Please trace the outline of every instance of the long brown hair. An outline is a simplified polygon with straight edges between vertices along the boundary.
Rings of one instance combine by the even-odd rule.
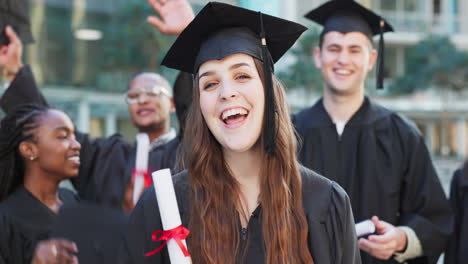
[[[199,102],[200,98],[198,80],[196,75],[193,92],[193,101],[187,119],[187,123],[183,143],[185,160],[190,177],[191,191],[190,195],[191,211],[189,223],[191,234],[188,239],[189,246],[193,263],[214,263],[235,263],[243,253],[240,249],[240,223],[239,214],[244,211],[242,207],[240,187],[223,157],[222,148],[210,131],[202,115]],[[277,133],[276,142],[276,153],[269,155],[262,152],[260,196],[263,239],[266,252],[266,263],[290,264],[303,263],[313,263],[307,244],[308,226],[303,210],[301,178],[296,160],[296,140],[287,107],[284,88],[279,81],[273,75],[273,82],[275,97]],[[262,81],[264,80],[262,63],[255,59],[256,67]],[[259,139],[262,147],[264,138],[262,134]]]

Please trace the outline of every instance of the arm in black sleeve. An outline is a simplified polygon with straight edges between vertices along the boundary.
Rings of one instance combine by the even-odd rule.
[[[453,216],[448,202],[437,175],[423,137],[415,130],[411,130],[402,127],[398,131],[408,131],[400,136],[403,140],[402,144],[406,149],[404,152],[405,168],[402,175],[401,207],[400,218],[400,225],[407,226],[414,230],[421,244],[423,251],[423,257],[427,259],[430,263],[435,263],[440,255],[444,250],[453,228]]]
[[[463,208],[463,198],[460,192],[461,186],[460,186],[462,178],[462,170],[460,169],[455,172],[452,178],[450,192],[450,201],[452,209],[454,213],[454,231],[450,238],[445,257],[444,263],[450,264],[454,264],[461,263],[458,259],[459,255],[459,247],[461,242],[462,228],[462,216],[464,215]]]
[[[16,106],[20,104],[37,104],[45,106],[49,106],[49,104],[37,86],[35,81],[34,76],[29,66],[25,65],[21,69],[17,74],[6,91],[0,99],[0,106],[5,113],[7,113],[10,111]]]

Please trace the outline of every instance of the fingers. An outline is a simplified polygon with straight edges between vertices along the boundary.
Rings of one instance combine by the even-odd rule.
[[[371,219],[374,224],[376,228],[376,230],[378,234],[382,234],[387,232],[388,224],[385,222],[380,220],[377,216],[373,216]]]
[[[380,259],[387,260],[393,255],[396,242],[384,243],[383,244],[374,242],[363,238],[360,238],[358,242],[359,248],[364,251],[373,256]]]
[[[78,264],[78,258],[74,255],[71,254],[64,250],[61,250],[60,252],[59,250],[55,258],[55,263],[61,263]]]
[[[65,250],[74,254],[78,253],[78,249],[75,243],[71,241],[63,239],[56,239],[54,240],[57,247]]]
[[[388,243],[392,241],[393,240],[395,240],[394,233],[390,232],[388,232],[381,235],[370,235],[368,238],[368,240],[376,243]]]
[[[51,250],[54,257],[54,260],[58,263],[63,263],[78,264],[78,260],[76,256],[74,255],[78,253],[78,249],[75,243],[68,240],[62,239],[56,239],[51,241],[53,241],[52,249]]]
[[[21,42],[18,36],[14,30],[13,30],[11,26],[8,25],[6,28],[6,34],[8,37],[10,41],[10,43],[17,44],[21,45]]]
[[[165,34],[167,33],[167,27],[165,23],[164,23],[158,18],[154,16],[150,16],[147,18],[147,22],[154,26],[156,28],[160,31]]]
[[[34,254],[32,264],[53,264],[57,263],[64,264],[78,264],[78,259],[75,255],[78,251],[76,244],[70,241],[63,239],[53,239],[49,240],[40,242],[37,246]]]
[[[155,11],[159,14],[161,13],[162,5],[161,1],[155,0],[147,0],[148,3],[152,6]]]

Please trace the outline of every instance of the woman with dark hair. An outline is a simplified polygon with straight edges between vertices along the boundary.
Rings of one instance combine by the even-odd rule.
[[[11,111],[1,120],[0,127],[0,264],[43,263],[78,263],[74,254],[78,251],[73,242],[61,239],[49,239],[59,208],[64,205],[74,203],[78,200],[72,192],[64,189],[59,189],[59,183],[63,180],[78,176],[80,145],[76,140],[74,134],[74,127],[68,116],[61,111],[34,105],[22,105]]]
[[[301,25],[274,17],[221,3],[208,3],[172,46],[163,62],[164,65],[195,74],[193,101],[187,118],[183,145],[187,170],[173,176],[183,226],[191,230],[186,242],[193,263],[360,263],[353,218],[349,200],[345,192],[336,184],[299,165],[296,159],[296,139],[287,108],[284,88],[271,72],[274,64],[289,48],[306,28]],[[152,233],[163,229],[153,187],[149,188],[143,195],[132,214],[119,263],[170,263],[166,249],[145,258],[145,254],[161,246],[161,242],[152,241]]]

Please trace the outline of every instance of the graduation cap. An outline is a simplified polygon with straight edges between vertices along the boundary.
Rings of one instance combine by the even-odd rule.
[[[273,64],[280,59],[289,48],[294,44],[297,39],[307,28],[299,24],[283,19],[227,4],[215,2],[210,2],[202,9],[194,19],[179,36],[169,50],[162,63],[164,66],[195,74],[198,70],[200,65],[209,60],[215,59],[219,60],[230,55],[240,53],[249,55],[263,62],[265,79],[265,121],[264,128],[266,152],[270,154],[274,153],[276,132],[275,120],[274,97],[271,74],[274,69]]]
[[[0,0],[0,45],[5,45],[9,43],[9,40],[5,32],[6,25],[10,25],[16,33],[17,33],[23,44],[28,44],[34,42],[34,40],[30,28],[29,15],[28,0]]]
[[[344,34],[351,32],[360,32],[367,36],[372,41],[372,36],[379,34],[380,36],[377,75],[377,88],[383,88],[384,45],[383,33],[393,31],[392,26],[383,18],[372,11],[364,7],[358,3],[352,0],[332,0],[323,4],[305,15],[305,17],[323,26],[322,36],[331,31],[337,31]]]
[[[99,264],[112,264],[117,262],[117,254],[120,244],[123,239],[127,220],[127,216],[121,211],[85,202],[81,202],[75,204],[63,206],[60,210],[54,226],[52,230],[52,238],[64,238],[76,243],[78,250],[77,256],[80,263]]]

